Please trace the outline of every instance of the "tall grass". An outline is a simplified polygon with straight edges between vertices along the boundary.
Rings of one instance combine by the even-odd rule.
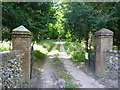
[[[78,42],[65,42],[65,44],[64,44],[66,52],[71,55],[71,57],[74,63],[75,62],[84,62],[85,60],[85,45],[84,41],[80,43]]]
[[[4,42],[0,41],[0,52],[6,51],[10,51],[11,49],[10,43],[12,42],[8,41],[2,41]]]

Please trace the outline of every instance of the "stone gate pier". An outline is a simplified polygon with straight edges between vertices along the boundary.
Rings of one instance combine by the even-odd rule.
[[[112,50],[113,42],[113,32],[105,28],[102,28],[102,29],[96,32],[95,33],[95,42],[94,40],[95,46],[95,72],[97,76],[102,77],[104,75],[106,71],[105,72],[106,66],[106,60],[105,51],[108,50]]]
[[[31,55],[30,54],[31,40],[31,32],[23,26],[22,25],[18,27],[14,29],[13,28],[12,37],[12,44],[13,50],[24,50],[24,54],[25,53],[22,59],[22,74],[23,80],[28,81],[30,78],[30,61]]]

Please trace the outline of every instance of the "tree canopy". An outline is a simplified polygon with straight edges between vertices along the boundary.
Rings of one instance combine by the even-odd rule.
[[[36,40],[37,40],[48,37],[49,27],[48,29],[49,23],[53,23],[57,20],[56,19],[54,16],[55,10],[51,8],[53,5],[53,3],[43,2],[44,3],[40,2],[41,3],[33,2],[32,3],[26,2],[16,2],[8,3],[4,2],[2,5],[3,7],[2,22],[4,27],[7,27],[10,33],[13,31],[11,30],[21,25],[23,25],[31,31],[33,35],[33,39]],[[7,40],[10,37],[6,37]],[[2,35],[4,36],[4,34]],[[6,38],[2,38],[4,39]]]
[[[89,43],[90,38],[93,37],[94,33],[95,32],[102,28],[106,28],[112,30],[114,33],[114,45],[117,45],[120,49],[120,36],[119,38],[120,32],[120,24],[119,26],[120,18],[120,2],[94,2],[63,2],[59,3],[45,2],[9,2],[10,3],[6,2],[2,3],[2,12],[3,36],[3,40],[5,39],[9,40],[10,38],[10,34],[14,28],[19,27],[17,26],[23,25],[31,31],[33,35],[32,34],[33,38],[32,39],[37,41],[38,40],[49,38],[57,39],[58,38],[62,38],[67,39],[71,41],[77,41],[81,42],[82,39],[86,40],[86,45],[90,44]]]

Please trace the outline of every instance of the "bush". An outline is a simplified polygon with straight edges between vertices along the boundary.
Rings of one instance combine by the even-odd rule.
[[[45,58],[43,57],[47,54],[45,54],[39,50],[34,50],[34,60],[37,61],[40,59]]]
[[[115,46],[115,45],[111,48],[114,50],[118,50],[118,46]]]
[[[76,42],[65,42],[65,44],[64,44],[66,52],[71,55],[72,60],[75,62],[84,62],[85,60],[85,44],[83,41],[82,43]]]
[[[8,41],[2,41],[4,42],[0,41],[0,52],[6,51],[10,51],[11,50],[10,43],[12,42]]]

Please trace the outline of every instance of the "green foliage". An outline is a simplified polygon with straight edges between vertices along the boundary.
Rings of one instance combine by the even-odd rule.
[[[64,10],[64,17],[65,19],[64,23],[64,28],[67,34],[66,33],[66,38],[70,41],[81,41],[81,39],[87,40],[86,41],[86,45],[88,44],[87,41],[88,37],[89,39],[88,33],[91,32],[93,34],[97,31],[101,29],[102,28],[107,28],[111,30],[115,33],[114,36],[114,44],[118,46],[120,49],[120,43],[119,30],[120,26],[118,22],[119,22],[120,18],[120,2],[103,2],[99,3],[97,2],[93,3],[89,2],[89,3],[84,2],[78,3],[73,2],[69,2],[67,3],[63,3],[62,8],[66,8]]]
[[[44,43],[43,45],[44,49],[45,47],[48,52],[52,49],[53,43]],[[49,45],[48,46],[48,44],[49,44]]]
[[[10,43],[9,41],[2,41],[4,42],[0,41],[0,52],[6,51],[10,51],[11,50]]]
[[[114,50],[118,50],[118,47],[117,46],[113,46],[112,49]]]
[[[61,45],[59,43],[56,49],[60,52],[60,47]]]
[[[48,40],[50,39],[46,40],[47,39],[36,42],[38,45],[43,45],[41,46],[47,50],[45,51],[48,51],[49,52],[52,48],[54,44],[56,41],[57,40],[52,39]]]
[[[53,60],[54,62],[58,62],[59,60],[58,56],[60,55],[57,53],[55,53],[54,56]]]
[[[53,61],[54,63],[59,62],[59,58],[58,57],[54,57],[56,58],[53,58]]]
[[[53,55],[56,57],[58,57],[60,55],[57,53]]]
[[[54,23],[56,19],[54,16],[55,11],[56,10],[52,9],[53,5],[53,3],[49,2],[8,2],[10,3],[6,2],[3,2],[2,5],[2,25],[5,27],[9,28],[9,30],[7,36],[8,36],[7,39],[11,39],[8,37],[10,37],[10,33],[13,31],[11,30],[21,25],[23,25],[27,28],[32,32],[32,39],[38,41],[40,39],[45,39],[49,37],[49,23]],[[5,35],[3,32],[3,40],[5,36]]]
[[[54,23],[50,23],[49,26],[50,35],[49,33],[50,37],[53,37],[51,38],[55,37],[59,39],[60,39],[64,38],[65,32],[63,26],[64,28],[64,23],[62,22],[66,20],[63,18],[64,14],[64,9],[61,9],[61,4],[55,3],[54,4],[53,10],[54,9],[55,10],[54,17],[55,19],[56,17],[56,21]]]
[[[64,44],[66,52],[71,55],[71,57],[74,63],[75,62],[84,62],[85,58],[85,43],[83,42],[80,43],[76,42],[67,42]]]
[[[34,55],[35,61],[37,61],[45,57],[45,56],[52,48],[54,44],[55,40],[43,40],[34,44]]]
[[[114,45],[118,46],[118,49],[120,49],[120,36],[119,38],[120,30],[119,20],[120,22],[120,2],[103,2],[99,3],[97,2],[93,3],[89,2],[90,3],[82,2],[64,2],[60,3],[44,2],[3,2],[2,5],[2,20],[3,30],[2,35],[3,33],[3,39],[9,40],[11,35],[10,34],[14,28],[19,27],[17,26],[23,25],[27,28],[32,32],[32,40],[34,41],[38,41],[44,39],[50,38],[55,39],[60,39],[65,38],[69,41],[77,41],[81,42],[82,39],[86,40],[86,46],[88,46],[89,33],[90,31],[93,36],[95,34],[93,33],[103,28],[107,28],[113,31],[114,33]]]
[[[59,77],[65,79],[71,79],[73,77],[71,76],[65,72],[64,71],[60,71],[59,73]]]
[[[78,85],[69,80],[68,79],[65,83],[65,88],[78,88]]]
[[[42,52],[38,50],[34,50],[34,60],[37,61],[40,59],[44,58],[45,54]]]
[[[91,6],[87,5],[83,3],[67,3],[67,5],[65,6],[67,9],[67,13],[66,11],[64,17],[66,20],[64,28],[66,30],[67,34],[67,38],[69,37],[74,40],[71,41],[74,41],[78,39],[82,39],[87,37],[86,33],[87,34],[91,29],[92,31],[93,25],[91,24],[93,24],[96,18],[96,16],[95,18],[96,13]]]
[[[35,72],[39,72],[39,68],[37,67],[33,67],[33,68]]]
[[[2,34],[1,32],[2,36],[1,38],[2,40],[3,41],[7,41],[11,39],[9,38],[11,38],[9,34],[10,34],[10,29],[9,29],[6,27],[2,27]]]

